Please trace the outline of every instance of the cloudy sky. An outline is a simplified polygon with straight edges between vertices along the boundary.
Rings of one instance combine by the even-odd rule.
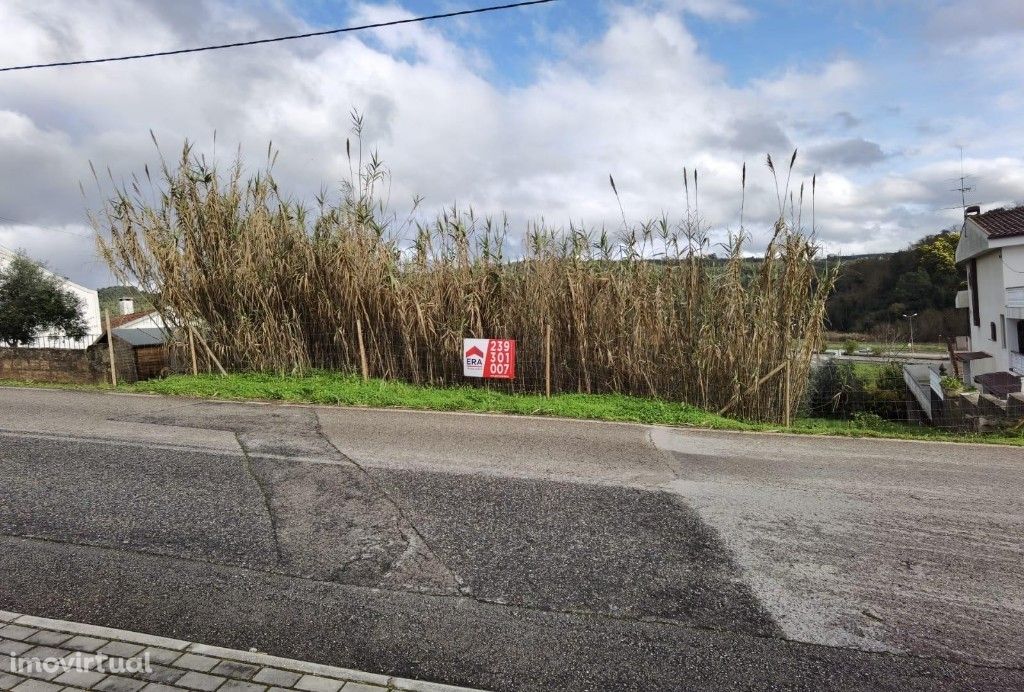
[[[102,204],[89,164],[122,180],[157,160],[150,130],[168,153],[189,137],[204,152],[228,160],[239,145],[254,168],[263,161],[269,140],[280,151],[276,172],[280,185],[297,198],[307,198],[347,176],[345,144],[353,108],[365,114],[367,143],[378,148],[392,171],[391,206],[402,212],[417,193],[428,211],[454,203],[485,213],[507,212],[517,233],[531,220],[616,226],[619,210],[607,180],[613,174],[630,218],[683,212],[682,168],[700,169],[702,213],[720,234],[738,224],[740,167],[749,162],[748,215],[766,222],[776,201],[764,154],[783,162],[798,147],[797,179],[818,175],[817,232],[829,253],[893,250],[956,222],[961,144],[973,202],[988,206],[1024,200],[1024,4],[1018,0],[833,0],[811,3],[788,0],[561,0],[553,4],[473,17],[241,49],[101,65],[0,73],[0,245],[23,249],[61,273],[93,287],[111,281],[95,254],[86,212]],[[163,0],[6,0],[0,4],[0,66],[106,56],[265,37],[486,5],[488,0],[307,1]],[[765,237],[754,223],[754,246]]]

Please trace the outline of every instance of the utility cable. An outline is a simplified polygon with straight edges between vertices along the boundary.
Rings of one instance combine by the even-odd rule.
[[[313,32],[222,44],[121,56],[2,67],[0,72],[22,71],[36,69],[116,62],[242,47],[360,31],[478,14],[551,3],[558,0],[529,0],[518,2],[416,17],[348,27],[337,28]]]

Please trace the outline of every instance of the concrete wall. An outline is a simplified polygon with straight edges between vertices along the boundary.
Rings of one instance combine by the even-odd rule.
[[[989,249],[989,242],[986,235],[972,218],[965,218],[955,255],[955,260],[959,263],[984,252]]]
[[[1017,245],[1004,247],[1001,251],[1003,260],[1004,282],[1006,288],[1019,287],[1024,287],[1024,242]]]
[[[126,323],[122,323],[118,328],[127,329],[140,329],[150,331],[156,334],[164,334],[167,330],[164,320],[160,314],[155,311]]]
[[[1009,366],[1009,357],[1008,350],[1004,345],[1004,318],[1006,311],[1005,303],[1004,266],[1000,250],[977,257],[979,308],[980,325],[975,327],[973,314],[970,323],[972,349],[989,353],[993,358],[975,361],[972,365],[972,376],[991,372],[1006,371]],[[996,324],[996,340],[991,339],[991,324]]]
[[[1003,261],[1004,281],[1007,293],[1006,300],[1007,334],[1007,340],[1010,351],[1019,354],[1024,353],[1024,340],[1020,337],[1019,326],[1024,320],[1024,243],[1011,247],[1003,248]],[[1011,352],[1010,365],[1012,370],[1024,374],[1024,359],[1020,355],[1014,356]]]

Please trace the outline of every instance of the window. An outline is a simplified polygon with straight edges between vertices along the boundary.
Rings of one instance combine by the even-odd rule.
[[[997,340],[997,330],[995,322],[990,322],[990,338],[993,342]]]
[[[1005,350],[1007,346],[1006,329],[1006,325],[1005,316],[1001,314],[999,328],[1000,326],[1001,347]]]
[[[969,264],[968,273],[969,290],[971,301],[971,313],[974,326],[980,327],[979,301],[978,290],[977,267],[976,259],[972,259]]]

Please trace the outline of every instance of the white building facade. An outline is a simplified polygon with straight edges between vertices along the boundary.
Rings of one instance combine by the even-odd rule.
[[[976,207],[968,208],[956,254],[956,262],[967,267],[968,289],[957,294],[956,305],[969,311],[971,352],[964,357],[967,384],[980,386],[985,391],[985,380],[1011,382],[1024,374],[1024,258],[1024,206],[1008,209],[997,209],[983,213]]]
[[[36,337],[28,346],[34,348],[54,348],[85,349],[94,342],[102,333],[101,319],[98,294],[95,290],[84,287],[65,278],[43,269],[47,274],[55,276],[61,281],[63,288],[76,296],[79,300],[87,333],[82,339],[69,339],[58,331],[50,330],[39,333]],[[17,254],[0,246],[0,268],[6,268]]]

